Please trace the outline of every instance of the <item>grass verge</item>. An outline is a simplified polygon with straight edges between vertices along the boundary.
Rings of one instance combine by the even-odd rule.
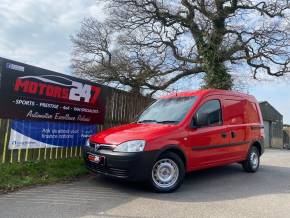
[[[88,172],[84,165],[83,159],[66,159],[64,160],[50,160],[44,161],[19,163],[5,164],[0,164],[0,193],[4,193],[10,191],[21,188],[22,187],[40,184],[48,184],[63,181],[70,181],[80,176],[87,174]]]

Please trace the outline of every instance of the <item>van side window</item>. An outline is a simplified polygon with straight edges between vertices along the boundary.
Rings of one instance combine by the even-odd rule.
[[[195,117],[196,121],[196,125],[201,127],[210,126],[221,125],[222,123],[222,116],[221,105],[219,100],[209,100],[200,107],[196,113]]]

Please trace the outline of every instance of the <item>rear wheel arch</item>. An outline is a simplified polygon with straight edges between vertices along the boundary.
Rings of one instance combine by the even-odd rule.
[[[260,142],[258,141],[254,141],[253,143],[252,141],[250,148],[248,149],[251,149],[251,147],[256,147],[259,153],[259,156],[263,155],[262,154],[262,146]]]

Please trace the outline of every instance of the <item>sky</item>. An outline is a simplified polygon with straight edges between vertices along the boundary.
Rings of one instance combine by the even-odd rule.
[[[51,0],[0,0],[0,18],[1,22],[0,35],[0,56],[8,58],[64,73],[69,73],[69,69],[71,54],[71,47],[70,36],[76,32],[80,27],[80,23],[84,17],[93,17],[103,16],[100,8],[96,4],[94,0],[59,0],[55,1]]]
[[[1,22],[0,35],[0,56],[62,73],[71,74],[70,63],[72,48],[72,44],[69,37],[74,34],[79,30],[81,22],[85,17],[95,17],[102,19],[104,16],[102,12],[102,8],[97,6],[94,0],[60,0],[56,1],[48,0],[0,0],[0,18]],[[267,101],[275,107],[284,117],[284,123],[290,124],[290,83],[288,80],[280,79],[273,82],[250,82],[244,91],[255,96],[260,101]],[[189,80],[182,80],[175,85],[180,89],[185,90],[189,88],[194,89],[199,88],[199,82],[185,83]]]

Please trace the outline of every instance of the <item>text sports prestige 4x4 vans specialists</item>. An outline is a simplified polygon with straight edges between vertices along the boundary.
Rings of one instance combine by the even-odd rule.
[[[131,180],[148,180],[155,190],[161,192],[170,192],[178,188],[182,183],[185,173],[195,170],[234,163],[241,163],[246,172],[256,172],[259,167],[260,157],[264,151],[263,144],[264,133],[260,108],[255,98],[249,95],[236,92],[220,90],[201,90],[174,94],[163,97],[156,101],[141,114],[136,122],[108,129],[90,137],[86,144],[84,151],[84,156],[87,167],[94,172],[114,177]]]

